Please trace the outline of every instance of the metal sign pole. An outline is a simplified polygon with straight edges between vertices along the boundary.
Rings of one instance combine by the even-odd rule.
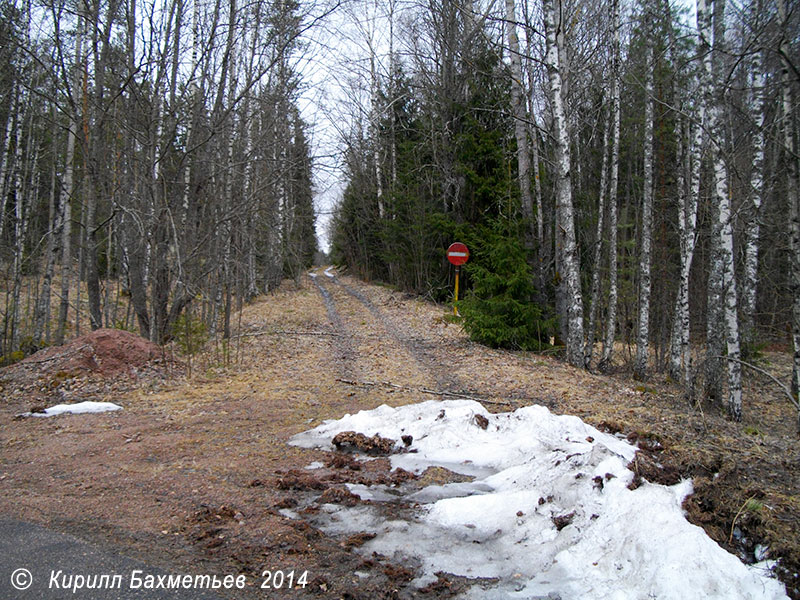
[[[466,263],[469,258],[469,250],[463,243],[457,242],[453,242],[449,247],[447,251],[447,258],[449,262],[455,266],[455,287],[453,313],[455,317],[460,317],[457,306],[458,300],[459,284],[460,266]]]
[[[459,282],[460,266],[455,266],[455,284],[454,305],[453,309],[454,313],[454,316],[459,316],[457,305],[458,301]]]

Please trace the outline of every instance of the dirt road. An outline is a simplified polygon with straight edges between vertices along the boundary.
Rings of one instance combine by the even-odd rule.
[[[290,285],[246,307],[230,349],[233,365],[223,366],[214,350],[193,361],[192,377],[121,378],[117,385],[81,388],[80,379],[49,375],[38,383],[41,393],[56,404],[68,390],[72,399],[104,399],[122,404],[124,410],[109,414],[64,416],[47,419],[14,418],[30,408],[31,396],[8,371],[0,375],[3,397],[0,407],[0,515],[43,525],[119,551],[169,573],[246,574],[247,589],[218,592],[233,598],[370,598],[449,597],[469,584],[445,575],[426,591],[408,587],[415,566],[395,557],[363,556],[356,551],[362,540],[328,538],[304,521],[287,518],[284,511],[315,495],[332,502],[354,502],[345,491],[345,482],[393,482],[385,459],[359,467],[346,457],[287,446],[288,438],[325,420],[382,404],[397,405],[440,397],[471,397],[497,412],[537,403],[645,441],[653,452],[643,452],[635,467],[647,478],[669,482],[680,476],[695,476],[697,495],[686,504],[690,517],[726,546],[734,523],[747,539],[728,547],[738,552],[752,551],[756,542],[768,543],[774,554],[797,557],[800,534],[800,458],[791,407],[769,394],[766,382],[753,380],[746,395],[745,424],[731,424],[711,406],[702,411],[686,406],[677,391],[664,382],[635,383],[622,377],[599,376],[576,370],[552,358],[495,351],[471,343],[457,325],[447,323],[447,309],[347,277],[330,277],[320,268],[297,287]],[[754,495],[768,508],[757,514],[739,508]],[[281,573],[282,585],[261,589],[268,572]],[[315,461],[328,465],[312,472],[303,468]],[[288,590],[289,574],[303,582]],[[448,478],[446,472],[426,476]]]

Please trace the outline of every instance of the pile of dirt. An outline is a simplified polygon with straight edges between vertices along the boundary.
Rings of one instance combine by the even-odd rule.
[[[115,329],[99,329],[87,335],[79,337],[62,346],[48,347],[24,359],[16,365],[17,369],[33,368],[40,372],[53,372],[64,371],[72,373],[96,373],[105,377],[110,377],[140,369],[152,362],[162,362],[165,358],[163,348],[131,332]]]
[[[115,329],[100,329],[74,339],[64,345],[47,347],[13,365],[0,369],[0,387],[11,391],[17,399],[38,401],[70,401],[73,394],[79,390],[82,398],[112,387],[123,389],[144,379],[159,379],[175,374],[175,368],[180,365],[168,357],[163,348],[131,332]]]

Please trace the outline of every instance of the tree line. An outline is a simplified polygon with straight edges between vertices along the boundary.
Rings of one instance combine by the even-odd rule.
[[[180,318],[201,319],[211,335],[229,336],[235,305],[277,286],[283,277],[298,277],[311,263],[315,249],[311,148],[298,107],[301,79],[297,66],[304,34],[325,12],[290,0],[166,0],[13,0],[0,5],[0,276],[5,284],[2,311],[2,355],[6,361],[78,333],[84,320],[94,329],[104,326],[130,328],[159,343],[170,339]]]
[[[667,371],[691,393],[700,374],[705,395],[724,403],[734,420],[742,418],[741,368],[764,344],[789,342],[793,352],[792,402],[797,406],[800,369],[800,225],[798,214],[798,95],[800,91],[800,10],[784,0],[697,0],[693,10],[668,0],[561,0],[485,2],[477,0],[436,0],[380,3],[364,0],[365,13],[383,21],[381,44],[362,27],[367,68],[354,73],[350,128],[342,133],[348,182],[331,224],[332,258],[365,278],[383,280],[442,301],[450,296],[453,273],[444,257],[447,244],[458,239],[472,248],[463,323],[474,337],[493,345],[529,349],[562,346],[567,361],[582,368],[610,368],[614,359],[626,361],[641,380],[656,371]]]

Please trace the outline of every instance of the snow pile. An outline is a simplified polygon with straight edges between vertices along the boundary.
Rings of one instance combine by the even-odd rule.
[[[329,422],[292,438],[294,446],[331,448],[331,439],[339,432],[352,430],[371,436],[375,434],[396,439],[413,435],[412,452],[392,455],[392,465],[419,473],[433,465],[474,477],[472,482],[431,486],[403,498],[421,505],[408,519],[385,520],[375,503],[348,508],[324,504],[327,518],[321,527],[333,535],[367,531],[379,534],[361,548],[363,552],[420,560],[424,574],[418,585],[434,581],[437,570],[472,578],[495,578],[472,587],[467,598],[514,598],[559,597],[563,599],[714,598],[736,599],[787,598],[782,583],[768,577],[765,570],[747,566],[707,537],[703,530],[687,522],[680,504],[693,491],[689,480],[671,487],[645,483],[633,491],[627,488],[634,474],[626,468],[637,448],[616,437],[601,432],[575,417],[552,415],[544,406],[525,407],[512,413],[490,414],[477,402],[459,400],[442,402],[432,401],[396,408],[384,406]],[[398,499],[382,489],[351,486],[351,490],[366,500]]]
[[[45,417],[49,417],[64,414],[72,414],[95,413],[107,412],[119,410],[123,408],[116,404],[108,402],[101,402],[85,401],[74,404],[61,404],[47,408],[42,412],[28,413],[28,416]]]

